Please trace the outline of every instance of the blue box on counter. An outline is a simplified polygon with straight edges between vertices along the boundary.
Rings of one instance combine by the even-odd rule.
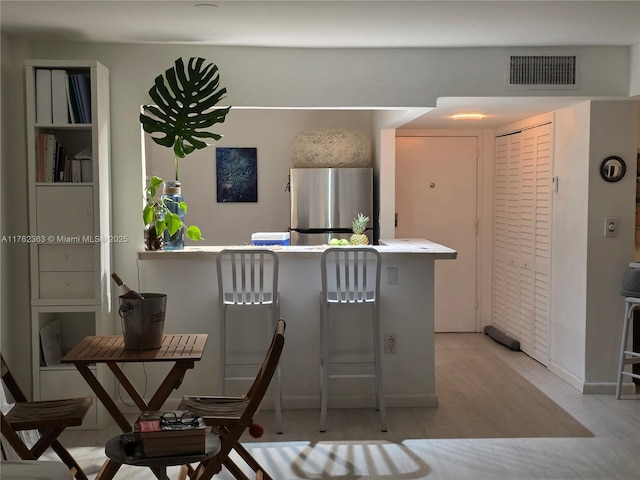
[[[252,234],[251,243],[255,246],[270,246],[274,245],[281,246],[290,246],[290,232],[258,232]]]

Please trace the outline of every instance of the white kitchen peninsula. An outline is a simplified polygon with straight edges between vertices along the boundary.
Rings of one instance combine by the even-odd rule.
[[[437,406],[434,361],[434,261],[456,259],[457,251],[423,239],[384,239],[376,246],[382,257],[381,297],[380,301],[382,334],[395,334],[397,339],[397,353],[383,353],[383,371],[386,406]],[[216,255],[224,246],[187,247],[179,251],[140,252],[138,263],[141,291],[168,294],[165,333],[206,333],[210,336],[202,360],[185,378],[180,390],[174,393],[174,399],[186,394],[218,394],[218,309],[216,267]],[[321,288],[320,257],[326,246],[309,246],[272,247],[279,257],[279,282],[281,317],[287,321],[286,342],[281,362],[283,378],[283,404],[285,408],[319,408],[319,296]],[[374,406],[375,396],[371,379],[332,380],[330,407],[351,407]],[[238,312],[237,328],[229,327],[228,334],[237,336],[226,341],[232,355],[234,343],[255,352],[257,359],[264,353],[256,338],[265,341],[271,337],[269,322],[251,318],[243,312]],[[365,356],[370,344],[370,322],[358,318],[358,312],[344,312],[343,331],[336,343],[338,351],[359,350]],[[228,394],[244,393],[246,386],[229,384]],[[149,364],[147,372],[151,384],[161,372],[152,371]],[[273,405],[267,401],[264,408]]]

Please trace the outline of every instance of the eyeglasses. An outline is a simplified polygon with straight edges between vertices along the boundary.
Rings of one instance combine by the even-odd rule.
[[[161,415],[160,420],[160,425],[163,430],[174,430],[191,429],[200,425],[199,417],[194,412],[186,411],[179,416],[176,412],[166,412]]]

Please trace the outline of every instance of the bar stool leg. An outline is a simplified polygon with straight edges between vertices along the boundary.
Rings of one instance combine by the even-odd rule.
[[[627,346],[629,331],[632,323],[631,320],[636,309],[640,307],[640,304],[627,301],[625,308],[625,316],[623,324],[619,363],[618,376],[616,390],[616,399],[620,399],[623,378],[623,374],[626,362],[625,363],[626,357],[625,353]]]
[[[282,403],[282,380],[281,367],[279,362],[274,378],[274,384],[275,390],[274,394],[275,400],[275,406],[276,430],[279,434],[283,433]],[[272,312],[272,321],[273,329],[276,329],[279,319],[279,306],[277,307],[273,307]]]
[[[374,340],[373,344],[374,352],[376,391],[376,402],[379,412],[382,432],[387,432],[386,419],[386,413],[382,375],[381,356],[380,328],[379,325],[379,311],[377,300],[373,306],[373,332]]]
[[[226,315],[226,309],[223,305],[220,310],[220,339],[219,343],[220,347],[220,354],[219,356],[220,360],[219,367],[220,389],[220,395],[225,397],[226,383]]]
[[[328,357],[328,304],[324,301],[321,310],[320,333],[320,396],[321,400],[320,411],[320,432],[326,432],[327,405],[329,372]]]

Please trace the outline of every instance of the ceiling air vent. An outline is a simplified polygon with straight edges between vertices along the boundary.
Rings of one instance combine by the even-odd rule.
[[[576,86],[576,68],[577,60],[575,55],[511,55],[509,62],[509,75],[508,84],[511,86],[534,86],[554,88],[562,87],[566,88]]]

